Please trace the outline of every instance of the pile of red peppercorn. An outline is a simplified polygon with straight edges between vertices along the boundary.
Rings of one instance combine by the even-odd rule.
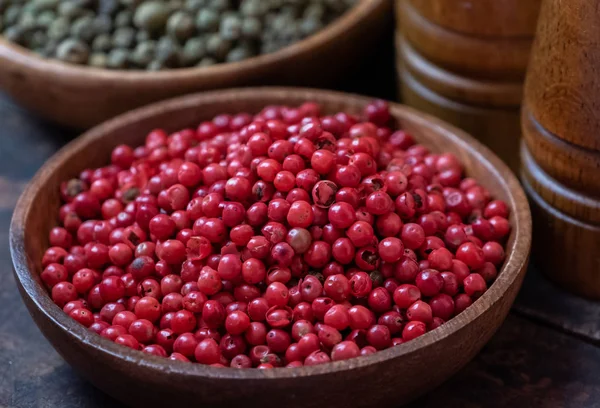
[[[147,135],[145,144],[134,149],[124,144],[113,149],[110,166],[88,170],[61,185],[60,226],[51,230],[41,276],[57,305],[78,322],[113,342],[156,355],[222,367],[262,368],[307,366],[365,355],[414,339],[459,314],[488,289],[504,259],[503,244],[510,232],[507,204],[491,200],[489,193],[472,178],[464,178],[462,165],[453,154],[433,154],[401,130],[393,131],[388,105],[380,100],[367,105],[362,118],[344,112],[322,117],[317,103],[307,103],[297,108],[270,106],[258,114],[219,115],[211,121],[171,134],[156,129]]]

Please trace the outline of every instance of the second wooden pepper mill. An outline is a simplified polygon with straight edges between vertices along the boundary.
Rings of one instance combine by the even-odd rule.
[[[522,180],[531,200],[534,225],[533,250],[535,261],[550,278],[562,286],[580,295],[600,299],[600,0],[546,0],[542,6],[539,23],[526,82],[522,115],[523,139],[521,147],[522,169]]]
[[[402,96],[405,103],[430,113],[464,129],[485,143],[516,171],[518,167],[518,144],[520,133],[519,109],[522,98],[522,84],[529,56],[540,0],[396,0],[397,22],[397,62]]]

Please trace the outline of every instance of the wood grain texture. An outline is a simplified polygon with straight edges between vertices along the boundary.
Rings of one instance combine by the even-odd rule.
[[[413,77],[430,90],[452,100],[482,107],[505,108],[514,109],[520,106],[522,99],[522,83],[518,81],[495,81],[468,77],[454,73],[436,65],[419,54],[401,33],[396,33],[397,64],[403,64]]]
[[[438,65],[453,72],[480,78],[503,79],[520,79],[524,77],[529,57],[532,41],[531,37],[520,37],[508,38],[496,37],[492,38],[472,36],[447,29],[436,24],[421,15],[408,0],[396,0],[396,18],[399,23],[399,29],[416,50],[426,58]]]
[[[516,172],[519,167],[519,161],[518,148],[520,131],[519,114],[518,107],[502,109],[470,105],[452,100],[434,92],[415,79],[409,71],[401,64],[399,68],[399,81],[400,91],[404,103],[430,114],[463,129],[488,146]]]
[[[302,86],[335,86],[358,65],[357,60],[371,57],[371,52],[382,39],[392,20],[392,0],[361,0],[356,6],[323,30],[304,40],[274,53],[260,56],[236,63],[222,64],[206,68],[191,68],[153,72],[101,70],[89,67],[64,64],[54,60],[42,59],[29,51],[0,39],[0,87],[21,104],[42,116],[63,124],[79,128],[86,128],[115,115],[139,106],[170,97],[196,91],[238,86],[278,84],[292,84]],[[44,90],[43,97],[38,93]]]
[[[61,150],[36,175],[18,203],[11,227],[11,247],[19,289],[35,322],[60,354],[79,372],[101,389],[131,405],[156,405],[167,400],[170,404],[201,403],[207,407],[219,406],[270,407],[279,406],[283,397],[288,407],[354,407],[393,402],[399,404],[410,400],[441,383],[468,362],[489,339],[506,316],[520,286],[528,259],[531,232],[528,206],[517,180],[501,161],[470,137],[438,120],[398,105],[392,105],[391,112],[399,124],[423,143],[436,149],[455,153],[465,165],[467,173],[481,180],[493,195],[508,202],[511,209],[512,232],[508,243],[507,260],[496,282],[472,307],[440,328],[404,345],[361,359],[293,370],[222,370],[199,365],[174,362],[120,347],[90,332],[67,317],[51,300],[39,280],[39,257],[46,244],[46,235],[53,222],[40,214],[55,211],[58,207],[57,187],[60,181],[73,175],[85,167],[101,165],[108,159],[111,148],[120,143],[139,144],[147,132],[160,125],[172,130],[191,125],[226,110],[233,113],[242,111],[255,112],[265,105],[282,103],[296,105],[307,100],[319,101],[327,112],[342,110],[357,112],[368,102],[366,98],[324,91],[262,88],[198,94],[161,103],[121,116],[90,131]],[[398,372],[412,372],[411,376],[402,379],[403,387],[398,387]],[[357,399],[356,395],[369,396],[369,400]]]
[[[600,369],[600,350],[592,345],[580,342],[566,335],[560,335],[545,327],[529,323],[521,318],[511,316],[490,343],[470,365],[458,375],[411,407],[478,408],[503,407],[552,408],[596,408],[600,399],[600,378],[597,373]]]
[[[537,121],[530,112],[529,106],[524,106],[522,113],[522,136],[537,164],[551,177],[571,188],[600,198],[600,151],[593,151],[567,142],[552,134]]]
[[[535,235],[533,256],[547,276],[562,287],[579,295],[600,300],[600,229],[600,225],[581,220],[582,215],[593,214],[597,219],[598,213],[593,210],[598,207],[598,203],[585,198],[553,180],[537,166],[526,146],[522,143],[521,150],[522,167],[521,176],[523,185],[530,199]],[[576,218],[556,208],[565,208],[581,217]],[[546,201],[544,197],[551,201]]]
[[[597,302],[580,297],[564,291],[560,287],[544,277],[541,269],[533,263],[529,268],[526,278],[513,308],[513,313],[560,331],[574,336],[596,346],[600,346],[600,309]]]
[[[558,211],[578,220],[583,222],[600,226],[600,200],[592,196],[585,194],[574,189],[570,185],[560,183],[543,170],[534,158],[534,154],[530,152],[529,147],[525,144],[521,151],[522,165],[522,173],[540,198]]]
[[[600,26],[597,22],[600,18],[600,8],[598,0],[547,0],[542,6],[535,44],[532,51],[531,62],[525,89],[525,103],[535,119],[554,135],[577,146],[600,151]]]
[[[409,0],[415,9],[424,17],[438,25],[457,32],[476,36],[503,37],[532,37],[535,30],[541,0],[504,0],[500,1],[494,0]]]
[[[598,67],[600,63],[600,26],[596,23],[600,15],[600,2],[579,0],[568,1],[548,0],[542,6],[535,44],[533,48],[530,69],[525,83],[523,117],[522,175],[532,202],[536,228],[535,248],[545,273],[552,279],[575,293],[600,299],[600,116],[600,84]]]

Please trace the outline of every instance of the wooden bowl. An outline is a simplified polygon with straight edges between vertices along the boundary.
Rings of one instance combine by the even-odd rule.
[[[0,37],[0,88],[13,97],[16,101],[46,118],[71,127],[86,128],[131,109],[163,99],[191,92],[239,86],[260,85],[330,86],[336,84],[360,58],[366,56],[392,23],[392,2],[388,0],[361,0],[353,8],[315,35],[276,52],[233,63],[221,64],[210,67],[177,69],[155,72],[100,69],[63,63],[56,60],[45,59],[20,46],[7,42]]]
[[[87,167],[100,166],[108,162],[112,148],[120,143],[141,144],[147,132],[159,126],[174,130],[189,126],[223,112],[258,112],[264,105],[277,104],[297,105],[309,100],[320,102],[325,112],[347,111],[359,112],[370,99],[336,92],[286,88],[251,88],[202,93],[162,102],[122,115],[89,131],[63,148],[38,171],[17,204],[10,229],[10,242],[16,280],[25,303],[42,332],[69,364],[100,389],[128,404],[136,406],[187,406],[200,404],[204,407],[320,407],[371,407],[381,403],[403,404],[439,385],[471,360],[502,323],[521,285],[528,261],[531,241],[531,222],[529,208],[523,191],[514,175],[491,151],[461,131],[437,119],[400,105],[392,104],[391,111],[400,126],[414,135],[417,140],[434,149],[453,152],[465,163],[467,174],[480,180],[495,197],[505,200],[510,206],[512,231],[507,246],[507,259],[497,279],[486,293],[468,309],[439,328],[405,344],[365,357],[323,365],[293,369],[257,370],[235,370],[171,361],[119,346],[89,331],[67,316],[51,299],[39,278],[41,257],[48,244],[47,235],[59,206],[59,184]]]

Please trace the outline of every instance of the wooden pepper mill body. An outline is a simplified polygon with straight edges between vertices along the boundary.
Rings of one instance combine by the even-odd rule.
[[[518,144],[520,132],[519,110],[522,97],[522,84],[529,56],[540,0],[508,0],[500,2],[493,0],[396,0],[397,22],[397,62],[401,95],[405,103],[428,112],[460,127],[477,137],[503,158],[515,171],[519,168]]]
[[[534,223],[534,256],[547,276],[562,286],[580,295],[600,299],[600,23],[600,0],[546,0],[543,5],[526,82],[522,115],[523,128],[522,155],[522,179],[531,200]]]

